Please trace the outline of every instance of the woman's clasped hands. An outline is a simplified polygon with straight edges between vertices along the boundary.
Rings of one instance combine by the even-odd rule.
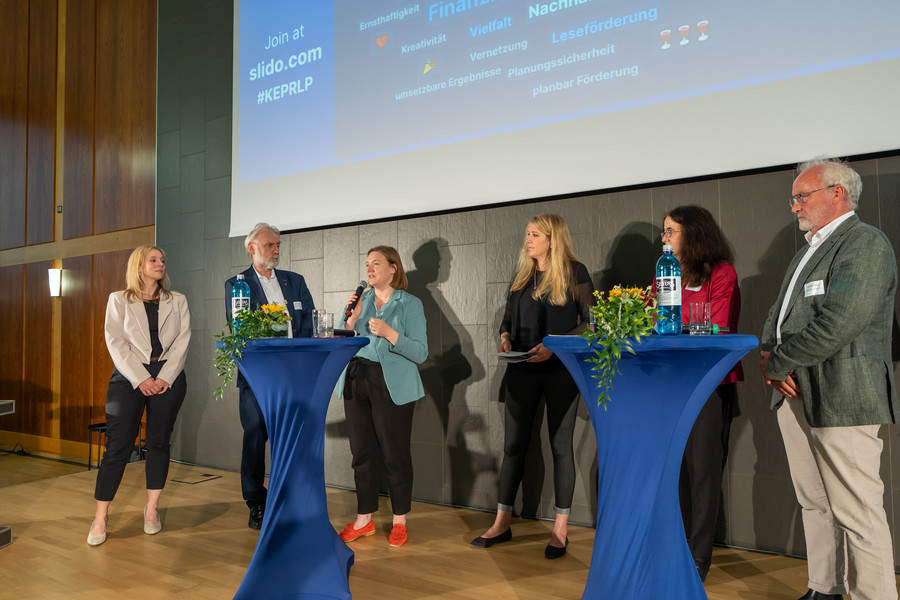
[[[149,377],[142,382],[138,386],[143,395],[148,396],[156,395],[164,393],[170,388],[170,384],[162,379],[156,379]]]

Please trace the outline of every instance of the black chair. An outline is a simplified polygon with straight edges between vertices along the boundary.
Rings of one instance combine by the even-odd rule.
[[[103,444],[103,439],[106,435],[107,429],[107,422],[102,422],[88,425],[89,435],[89,451],[88,470],[91,470],[92,464],[93,435],[95,431],[98,435],[97,440],[97,448],[98,446],[96,468],[99,469],[101,458],[101,451]],[[136,433],[137,445],[132,453],[131,462],[141,461],[146,459],[146,442],[142,425],[139,425]]]
[[[92,459],[93,435],[95,431],[97,434],[97,445],[98,449],[97,456],[97,468],[99,469],[101,457],[101,451],[103,440],[106,434],[107,428],[107,422],[102,422],[88,425],[89,435],[89,451],[88,470],[91,471]]]

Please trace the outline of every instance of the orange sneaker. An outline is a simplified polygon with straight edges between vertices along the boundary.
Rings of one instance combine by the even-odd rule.
[[[339,535],[339,536],[345,543],[350,542],[360,537],[369,536],[373,535],[375,532],[375,526],[374,521],[370,521],[367,525],[359,529],[355,529],[353,522],[349,523]]]
[[[394,524],[391,529],[388,541],[390,546],[395,547],[399,547],[406,543],[408,538],[406,526],[401,524]]]

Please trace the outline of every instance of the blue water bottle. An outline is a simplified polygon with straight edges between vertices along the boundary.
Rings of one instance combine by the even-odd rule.
[[[681,269],[680,263],[673,253],[673,246],[668,244],[663,246],[663,254],[658,260],[656,266],[656,293],[658,313],[655,327],[658,334],[663,335],[679,335],[682,331]]]
[[[250,289],[242,274],[238,274],[235,282],[232,287],[231,294],[232,333],[236,332],[240,323],[240,316],[242,312],[250,309]]]

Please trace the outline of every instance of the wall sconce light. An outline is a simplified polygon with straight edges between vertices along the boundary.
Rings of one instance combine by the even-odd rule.
[[[48,268],[49,285],[50,295],[52,297],[59,297],[61,290],[61,277],[62,269],[58,268]]]

